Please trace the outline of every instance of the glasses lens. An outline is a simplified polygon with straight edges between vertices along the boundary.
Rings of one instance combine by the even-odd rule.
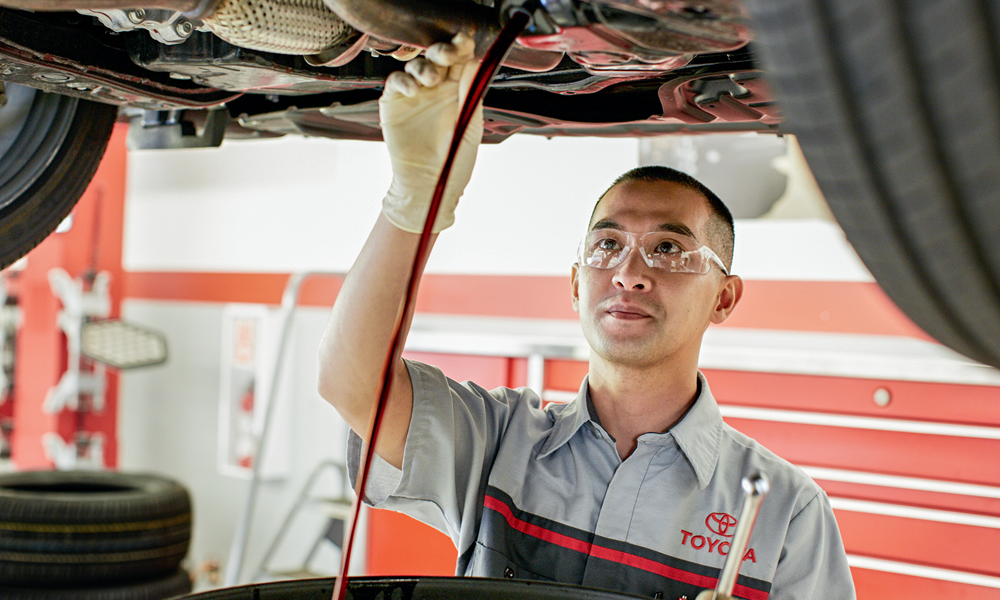
[[[629,245],[628,234],[619,230],[609,229],[601,229],[589,233],[581,243],[579,257],[581,264],[596,268],[606,269],[615,267],[623,260],[628,251]]]
[[[647,261],[652,267],[659,268],[672,272],[706,274],[711,268],[708,257],[704,251],[708,249],[691,237],[670,232],[650,232],[640,237],[640,243]]]
[[[728,275],[725,268],[713,251],[690,236],[669,232],[650,232],[640,236],[638,245],[647,264],[651,267],[677,273],[707,274],[711,269],[712,262],[716,262],[722,271]],[[581,242],[578,253],[578,259],[581,265],[602,269],[608,269],[616,267],[624,260],[634,243],[632,234],[616,229],[601,229],[589,233]]]

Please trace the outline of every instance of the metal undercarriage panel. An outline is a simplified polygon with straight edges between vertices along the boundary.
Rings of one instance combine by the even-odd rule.
[[[6,9],[0,10],[0,79],[55,92],[141,110],[199,110],[224,107],[232,118],[231,133],[246,136],[255,131],[268,135],[291,133],[345,139],[380,140],[376,103],[386,76],[404,65],[392,57],[363,53],[341,68],[317,67],[298,57],[239,48],[207,32],[196,32],[180,44],[161,44],[142,31],[111,32],[89,17],[72,13],[33,14]],[[743,48],[729,53],[698,56],[685,66],[670,72],[640,72],[624,76],[594,74],[567,58],[551,71],[535,73],[503,68],[486,98],[486,142],[499,142],[515,132],[551,136],[646,136],[680,132],[778,131],[780,117],[771,93],[754,64],[750,48]]]

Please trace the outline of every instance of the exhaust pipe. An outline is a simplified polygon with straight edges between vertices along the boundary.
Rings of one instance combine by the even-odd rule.
[[[436,42],[448,41],[459,32],[468,33],[476,42],[476,56],[482,58],[502,29],[495,10],[468,0],[412,0],[402,3],[391,0],[323,0],[327,5],[348,24],[377,38],[412,47],[425,48]],[[562,59],[564,53],[529,49],[514,44],[511,48],[504,65],[532,72],[544,72],[553,69]]]
[[[209,15],[201,17],[206,27],[218,37],[236,46],[268,52],[297,55],[314,56],[333,48],[346,47],[362,35],[345,22],[326,6],[322,0],[218,0]]]
[[[347,46],[362,35],[342,20],[320,0],[0,0],[0,6],[36,11],[86,11],[91,14],[117,10],[160,9],[182,14],[185,18],[200,20],[207,29],[220,38],[236,46],[267,52],[296,55],[316,55],[331,48]]]

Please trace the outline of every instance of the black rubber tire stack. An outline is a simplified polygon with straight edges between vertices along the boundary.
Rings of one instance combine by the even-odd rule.
[[[756,33],[755,46],[787,120],[784,129],[796,135],[834,214],[863,261],[894,302],[932,337],[974,359],[1000,368],[1000,0],[746,0]]]
[[[179,564],[187,553],[191,534],[191,503],[186,489],[173,480],[151,474],[131,474],[97,471],[38,471],[0,475],[0,597],[47,600],[66,599],[93,600],[159,600],[190,592],[191,582]]]

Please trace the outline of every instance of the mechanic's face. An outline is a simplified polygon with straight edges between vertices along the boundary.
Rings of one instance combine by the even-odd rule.
[[[572,271],[573,307],[580,315],[583,332],[595,354],[608,362],[637,367],[653,366],[681,352],[696,362],[702,336],[709,323],[720,323],[727,318],[742,292],[742,282],[735,276],[726,277],[716,266],[707,274],[675,273],[649,267],[638,252],[632,252],[615,268],[601,269],[574,264]],[[711,246],[708,236],[710,214],[706,199],[694,190],[669,182],[633,182],[622,183],[611,189],[600,202],[590,224],[590,230],[612,227],[635,233],[643,233],[668,227],[674,230],[689,230],[691,235],[704,244]]]

